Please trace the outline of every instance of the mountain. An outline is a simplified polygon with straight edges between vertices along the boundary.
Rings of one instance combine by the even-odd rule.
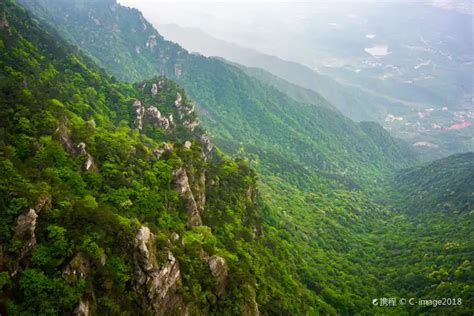
[[[255,175],[246,162],[230,160],[211,144],[203,129],[195,125],[194,108],[182,89],[168,79],[158,77],[135,84],[119,83],[101,70],[78,50],[62,41],[54,30],[31,19],[27,12],[11,0],[1,5],[0,42],[0,279],[0,309],[3,314],[77,314],[81,315],[140,314],[166,315],[179,313],[204,314],[227,314],[237,311],[250,315],[259,314],[255,300],[256,280],[286,293],[301,294],[292,280],[286,287],[283,280],[273,287],[271,283],[281,277],[264,268],[270,259],[257,263],[267,255],[272,256],[263,244],[272,242],[272,237],[263,237]],[[261,294],[266,293],[265,287],[260,287]]]
[[[474,153],[459,154],[435,161],[427,165],[422,166],[406,170],[397,175],[393,185],[398,188],[400,196],[404,201],[399,203],[409,210],[434,209],[448,211],[466,212],[474,210]]]
[[[88,53],[117,78],[129,81],[151,77],[159,73],[175,79],[182,85],[197,104],[201,119],[215,142],[229,153],[235,153],[242,146],[249,152],[254,152],[266,165],[275,163],[274,156],[281,160],[290,160],[314,171],[321,170],[327,173],[355,177],[376,175],[381,170],[410,166],[412,162],[399,147],[378,147],[376,142],[358,125],[336,112],[327,109],[327,103],[321,96],[317,105],[299,103],[274,88],[247,75],[238,68],[219,60],[189,53],[177,45],[165,40],[143,17],[138,11],[121,6],[112,1],[84,1],[71,3],[63,0],[24,1],[45,19],[57,26],[64,36]],[[35,7],[31,3],[47,8],[47,14]]]
[[[369,94],[357,88],[341,84],[329,77],[318,73],[306,66],[294,62],[283,60],[275,56],[264,54],[254,50],[242,47],[236,44],[215,38],[198,29],[187,27],[181,27],[175,24],[159,24],[160,33],[168,39],[178,43],[190,51],[199,53],[204,55],[221,57],[232,62],[252,68],[259,68],[303,88],[311,90],[324,97],[344,114],[355,121],[382,120],[388,115],[388,108],[392,108],[397,113],[402,110],[395,110],[399,107],[403,108],[402,104]],[[265,72],[254,70],[253,75],[265,81],[273,82]]]
[[[175,24],[159,24],[160,31],[165,37],[182,45],[187,49],[209,56],[217,56],[248,67],[240,67],[248,74],[272,85],[290,95],[294,95],[295,86],[282,85],[282,79],[304,88],[318,93],[329,101],[344,114],[355,121],[377,121],[397,137],[401,138],[410,143],[428,160],[438,158],[459,152],[472,151],[474,147],[472,133],[474,127],[468,124],[460,125],[458,129],[450,128],[457,123],[465,121],[470,122],[472,109],[467,99],[466,105],[461,107],[444,106],[443,108],[434,106],[427,102],[400,99],[397,95],[387,95],[378,89],[372,90],[358,86],[353,83],[335,80],[336,76],[323,75],[306,66],[247,48],[213,37],[199,29],[188,27],[182,27]],[[356,82],[362,82],[363,78],[351,73],[343,73],[343,78],[351,78]],[[384,71],[393,68],[393,65],[387,65]],[[374,88],[381,83],[372,83]],[[299,95],[308,93],[300,90]],[[366,63],[376,65],[371,60]],[[424,67],[414,65],[415,69]],[[411,90],[405,87],[405,91]]]
[[[367,122],[356,124],[326,106],[299,103],[270,86],[248,77],[239,69],[215,59],[197,57],[162,41],[162,71],[193,88],[206,103],[195,108],[189,95],[175,83],[155,73],[134,83],[118,82],[112,77],[93,63],[107,57],[98,54],[92,59],[64,41],[57,34],[68,35],[60,23],[54,23],[45,7],[29,5],[42,19],[9,1],[1,21],[0,194],[0,309],[11,314],[94,314],[288,315],[387,314],[387,307],[372,305],[374,298],[403,295],[407,297],[462,297],[463,306],[440,306],[434,311],[446,314],[467,314],[472,303],[472,221],[468,212],[447,214],[431,208],[418,214],[400,208],[396,199],[397,187],[388,185],[403,166],[412,166],[414,158],[378,124]],[[139,18],[138,12],[120,7],[115,2],[82,0],[59,7],[72,19],[83,19],[82,10],[111,18],[119,25],[135,25],[128,14]],[[104,31],[102,41],[95,43],[109,57],[107,49],[126,44],[114,24],[98,22],[114,32]],[[431,306],[396,306],[388,314],[433,313]],[[209,138],[221,140],[223,151],[236,153],[233,161],[212,144],[198,120],[204,114],[203,125],[215,128]],[[87,23],[76,23],[85,38],[101,39]],[[183,68],[168,63],[175,53],[187,58]],[[329,161],[313,156],[317,148]],[[126,67],[134,74],[133,58]],[[212,112],[214,125],[208,123]]]

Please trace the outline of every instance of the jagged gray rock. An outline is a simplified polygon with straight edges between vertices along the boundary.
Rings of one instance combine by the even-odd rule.
[[[184,202],[185,207],[188,215],[187,225],[190,227],[201,225],[202,223],[201,217],[192,191],[189,184],[189,180],[185,168],[179,168],[173,172],[174,182],[176,188]]]
[[[87,152],[86,147],[86,143],[82,142],[77,145],[75,153],[86,158],[82,166],[82,170],[85,171],[89,171],[96,170],[97,166],[95,165],[93,157]]]
[[[206,161],[212,158],[213,150],[214,149],[213,145],[210,140],[209,136],[205,134],[204,134],[200,136],[200,140],[203,145],[203,152],[204,158]]]
[[[216,281],[216,293],[219,297],[225,292],[226,282],[227,284],[228,268],[225,259],[216,255],[207,258],[206,260],[210,269],[212,274]]]
[[[156,262],[154,245],[155,237],[151,232],[149,228],[145,226],[141,226],[135,238],[136,251],[135,258],[135,274],[134,289],[140,294],[139,298],[155,315],[166,315],[172,311],[184,311],[186,308],[182,298],[176,291],[181,281],[179,265],[172,253],[168,250],[167,262],[161,266]]]
[[[157,127],[167,130],[174,126],[174,122],[172,114],[170,114],[166,117],[162,115],[160,111],[156,107],[152,106],[147,108],[143,106],[142,102],[139,100],[134,100],[133,106],[135,109],[135,119],[134,124],[137,129],[142,130],[145,119]]]
[[[12,277],[18,273],[20,267],[20,263],[24,258],[30,254],[37,242],[35,232],[37,222],[38,214],[51,202],[51,198],[49,196],[45,196],[40,198],[38,202],[34,208],[30,208],[26,213],[19,215],[16,221],[16,225],[14,234],[13,239],[18,240],[22,242],[22,247],[16,264],[12,272]]]

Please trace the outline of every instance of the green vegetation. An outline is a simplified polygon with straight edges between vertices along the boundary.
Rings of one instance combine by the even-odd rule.
[[[60,33],[92,56],[93,60],[60,39],[52,27],[29,17],[29,13],[9,0],[6,5],[5,23],[1,23],[0,78],[0,285],[1,289],[0,308],[7,308],[10,314],[69,314],[81,299],[90,299],[93,314],[150,314],[144,290],[137,287],[136,235],[142,225],[148,226],[156,237],[150,252],[151,261],[162,267],[171,261],[167,255],[170,250],[180,265],[181,280],[175,295],[195,315],[256,315],[256,304],[261,315],[329,315],[433,313],[468,314],[474,303],[472,265],[474,258],[472,228],[472,155],[452,157],[431,166],[400,172],[396,169],[412,166],[416,159],[411,152],[376,123],[355,123],[319,103],[301,103],[224,62],[188,54],[178,46],[164,41],[137,11],[121,7],[113,1],[52,1],[46,12],[36,1],[22,0],[38,14],[59,28]],[[217,148],[209,158],[204,157],[203,128],[186,129],[186,120],[196,120],[194,112],[183,116],[174,105],[179,92],[184,108],[191,109],[190,99],[176,83],[158,76],[159,72],[176,79],[198,103],[199,116],[223,151],[237,156],[233,161]],[[464,299],[462,307],[414,307],[378,308],[371,305],[373,297],[429,297],[449,296]],[[185,168],[194,197],[206,196],[201,226],[188,227],[186,205],[175,186],[173,170]],[[141,131],[136,128],[135,100],[175,118],[175,127],[168,129],[158,127],[145,120]],[[25,253],[28,238],[19,238],[18,221],[31,208],[40,209],[35,229],[36,244]],[[214,278],[204,258],[215,255],[225,259],[229,270],[224,293],[217,292]],[[86,261],[91,263],[86,278],[64,273]],[[428,190],[429,203],[416,204],[416,189]],[[93,64],[95,60],[118,78],[141,83],[120,83]],[[151,95],[152,84],[159,84],[157,95]],[[78,144],[85,143],[87,154],[80,153]],[[422,211],[413,214],[413,205],[422,205]],[[172,149],[157,155],[166,143]],[[442,206],[447,202],[453,207],[447,213]],[[94,164],[84,169],[91,156]]]

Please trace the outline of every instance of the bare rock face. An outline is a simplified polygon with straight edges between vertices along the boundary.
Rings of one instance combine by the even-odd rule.
[[[18,240],[22,242],[22,246],[17,262],[18,262],[13,269],[12,276],[17,275],[19,268],[19,264],[24,258],[30,254],[37,242],[35,233],[38,215],[51,201],[50,196],[45,196],[40,198],[38,202],[35,206],[35,208],[31,208],[25,213],[18,216],[16,223],[15,231],[13,239]]]
[[[189,184],[189,180],[185,168],[179,168],[173,172],[175,186],[184,202],[187,211],[188,217],[187,225],[190,227],[201,225],[202,223],[201,217],[195,200],[191,189]]]
[[[86,143],[82,142],[77,145],[76,150],[76,154],[82,156],[86,158],[82,166],[82,170],[85,171],[93,171],[97,170],[97,167],[92,156],[87,152],[86,147]]]
[[[142,105],[141,101],[137,100],[135,100],[133,104],[133,106],[135,109],[135,119],[134,124],[137,129],[142,130],[143,126],[143,120],[145,109]]]
[[[219,256],[214,255],[206,259],[206,260],[210,269],[212,274],[216,281],[216,293],[219,297],[224,293],[227,281],[228,272],[228,268],[225,259]]]
[[[195,198],[198,209],[200,214],[203,214],[205,208],[206,198],[205,189],[206,191],[205,185],[206,187],[206,180],[205,169],[204,169],[202,170],[201,170],[198,182],[199,191],[197,193]]]
[[[183,74],[183,68],[181,64],[175,64],[174,71],[175,69],[175,74],[176,78],[180,79]]]
[[[152,86],[151,93],[154,98],[158,92],[158,87],[156,83],[153,83]]]
[[[167,262],[160,266],[156,261],[154,245],[155,236],[151,232],[148,227],[142,226],[137,234],[135,238],[135,245],[136,249],[135,258],[135,274],[136,278],[134,284],[135,291],[139,293],[139,298],[151,311],[154,315],[166,315],[172,312],[185,311],[185,306],[182,297],[176,291],[181,281],[179,265],[172,253],[168,251]]]
[[[185,120],[183,123],[184,126],[191,131],[194,131],[197,126],[199,126],[199,122],[196,120]]]
[[[58,129],[57,127],[55,136],[59,141],[66,152],[70,154],[75,154],[75,150],[74,145],[69,135],[69,133],[67,127],[67,119],[64,119],[64,121],[60,123]]]
[[[11,29],[8,21],[6,17],[6,12],[2,12],[4,13],[0,16],[0,29],[5,30],[11,37]]]
[[[208,135],[204,134],[202,136],[201,134],[200,140],[203,145],[203,151],[204,159],[207,160],[211,159],[212,157],[213,149],[214,149],[212,144]]]
[[[20,255],[20,260],[30,253],[32,248],[36,245],[36,239],[35,232],[37,221],[38,216],[35,210],[32,207],[29,211],[24,214],[21,214],[17,219],[15,231],[14,238],[15,239],[23,241],[23,246]]]
[[[167,153],[171,153],[173,149],[172,145],[168,143],[166,143],[160,146],[160,147],[153,150],[154,155],[159,159],[163,154]]]
[[[195,110],[195,106],[193,104],[191,107],[183,105],[182,100],[182,96],[178,92],[175,100],[174,103],[179,115],[179,119],[182,120],[186,117],[192,114]],[[183,126],[184,126],[191,131],[194,131],[197,126],[199,126],[199,122],[193,118],[188,118],[183,121]]]
[[[162,115],[160,111],[156,107],[152,106],[147,108],[142,105],[141,101],[135,99],[133,106],[135,109],[135,119],[134,124],[137,129],[142,130],[144,122],[146,121],[160,128],[167,130],[174,126],[173,116],[170,114],[166,117]],[[157,87],[155,83],[153,87]],[[152,91],[153,94],[153,88]]]

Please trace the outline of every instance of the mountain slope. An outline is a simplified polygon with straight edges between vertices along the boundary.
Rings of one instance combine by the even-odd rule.
[[[355,124],[341,115],[318,106],[298,103],[275,89],[247,76],[240,70],[219,60],[191,54],[177,45],[167,41],[135,10],[123,7],[112,1],[84,1],[79,4],[61,0],[23,0],[23,2],[43,3],[50,15],[42,15],[59,27],[63,34],[99,61],[109,71],[117,77],[127,80],[136,80],[136,73],[127,69],[133,65],[137,69],[145,68],[144,59],[154,66],[141,73],[143,79],[159,72],[177,80],[197,103],[204,124],[217,143],[230,152],[235,152],[241,144],[245,147],[257,147],[276,156],[288,157],[306,167],[336,174],[346,174],[351,177],[374,176],[381,170],[408,166],[413,162],[406,158],[400,149],[379,147]],[[119,49],[122,57],[110,54]],[[264,154],[260,159],[267,159]]]
[[[453,91],[441,93],[447,87],[440,81],[441,86],[433,90],[440,94],[437,101],[432,104],[428,102],[414,102],[406,100],[400,100],[401,96],[395,93],[411,93],[413,89],[410,85],[402,84],[403,88],[384,92],[381,87],[386,83],[385,79],[371,80],[369,84],[364,83],[365,76],[344,67],[340,68],[327,68],[335,71],[334,75],[345,81],[341,83],[328,76],[320,74],[310,68],[297,63],[283,60],[274,56],[268,55],[221,40],[214,38],[198,29],[183,27],[174,24],[166,25],[160,25],[160,21],[152,21],[160,26],[160,31],[165,37],[182,45],[187,49],[198,52],[207,56],[219,56],[233,62],[239,63],[248,67],[257,67],[266,71],[249,68],[243,70],[248,74],[270,84],[277,85],[280,89],[286,87],[286,93],[290,94],[294,92],[294,87],[283,86],[276,76],[304,88],[309,89],[318,93],[328,100],[344,114],[357,121],[377,121],[391,131],[392,135],[401,138],[414,145],[416,150],[420,151],[427,160],[431,160],[456,153],[470,151],[474,149],[472,126],[457,130],[453,130],[449,127],[460,121],[470,121],[471,111],[469,97],[463,101],[465,105],[454,109],[453,102],[448,101]],[[440,97],[446,101],[440,102],[447,107],[443,110],[432,105],[439,103]],[[366,89],[352,85],[348,82],[366,84]],[[393,65],[385,65],[385,72],[399,63],[395,61]],[[435,77],[444,78],[439,73]],[[412,71],[412,67],[403,64]],[[339,38],[334,43],[344,39]],[[341,69],[339,75],[336,69]],[[459,30],[458,34],[464,33]],[[346,48],[341,47],[342,51]],[[432,108],[436,109],[433,113]],[[415,66],[415,75],[417,71]]]
[[[472,302],[468,264],[450,266],[451,262],[473,260],[467,243],[471,229],[469,220],[451,237],[462,246],[463,254],[449,253],[449,261],[434,255],[427,264],[413,265],[417,258],[424,256],[424,247],[430,240],[426,230],[420,236],[408,217],[398,225],[398,215],[376,203],[360,186],[374,187],[373,182],[361,181],[362,178],[373,180],[388,177],[394,168],[410,164],[403,157],[404,151],[379,125],[370,123],[355,124],[331,110],[298,103],[275,90],[247,77],[239,70],[214,60],[188,55],[186,62],[169,63],[175,56],[168,42],[156,41],[162,52],[159,71],[177,77],[208,104],[198,108],[210,120],[214,118],[214,137],[219,136],[227,150],[252,159],[259,172],[260,205],[253,204],[253,175],[246,162],[223,161],[206,165],[199,156],[200,141],[191,143],[191,153],[183,146],[187,137],[180,136],[178,129],[168,134],[145,123],[141,135],[146,134],[152,140],[167,136],[167,142],[175,143],[176,154],[186,170],[193,194],[200,191],[199,172],[202,163],[206,166],[206,211],[202,215],[203,226],[187,229],[187,212],[166,214],[154,208],[156,195],[144,190],[150,198],[134,208],[136,200],[127,196],[127,172],[110,172],[109,184],[115,184],[117,191],[111,198],[122,214],[130,207],[141,216],[147,216],[158,246],[167,245],[170,238],[172,254],[182,268],[184,300],[191,303],[192,313],[216,315],[229,314],[257,315],[257,306],[261,314],[281,315],[330,314],[409,314],[414,307],[400,306],[392,310],[371,305],[373,297],[385,297],[387,293],[410,294],[416,297],[441,293],[447,281],[465,300],[466,312]],[[135,136],[140,122],[135,115],[134,98],[148,106],[154,102],[167,119],[177,99],[176,90],[160,102],[153,98],[153,82],[159,89],[161,77],[151,81],[132,87],[123,83],[131,102],[115,107],[116,98],[111,98],[109,104],[116,110],[110,115],[115,127],[128,126]],[[229,267],[229,277],[224,296],[220,296],[212,275],[202,260],[202,250],[225,259]],[[58,7],[75,19],[84,19],[84,12],[107,10],[98,14],[106,17],[108,13],[121,11],[112,1],[103,2],[77,1]],[[121,264],[117,264],[110,270],[111,278],[97,278],[98,288],[106,292],[112,278],[129,289],[133,283],[126,279],[128,274]],[[87,33],[96,30],[86,20],[78,23],[84,40],[95,38],[111,48],[119,32],[105,30],[103,39]],[[120,305],[123,294],[100,300],[103,315],[118,312],[117,303],[123,312],[126,302]],[[432,217],[431,230],[445,234],[453,229],[456,218],[451,218],[449,224],[439,228],[448,218]],[[104,157],[126,163],[105,148],[119,146],[111,142],[101,142],[97,147],[108,154]],[[133,180],[156,184],[154,174],[138,175]],[[413,267],[412,274],[402,277],[396,273],[404,267]],[[148,35],[138,34],[136,41],[153,44]],[[157,252],[161,262],[174,262],[165,252]],[[329,162],[313,156],[315,148],[329,158]],[[148,161],[134,161],[133,166],[149,168]],[[196,120],[185,120],[177,126],[192,127]],[[291,150],[299,148],[292,141],[303,143],[303,154]],[[180,238],[175,244],[171,228],[176,228]],[[118,25],[132,23],[119,14]],[[449,314],[457,309],[444,307],[437,310]],[[169,174],[169,170],[158,174],[161,183]],[[417,312],[434,312],[428,307],[418,307]],[[402,246],[406,249],[403,257],[395,255]],[[412,246],[419,237],[424,238],[418,248]],[[176,163],[174,157],[169,161],[164,155],[165,165]],[[413,275],[423,277],[423,282],[415,283]],[[142,305],[144,293],[139,291],[137,299]],[[41,306],[40,300],[30,303],[31,308]],[[119,250],[124,254],[130,254],[126,245]],[[184,104],[191,105],[179,89]],[[97,243],[110,237],[98,235]],[[452,266],[447,279],[443,270]],[[118,151],[126,156],[131,154],[126,149]],[[99,21],[105,28],[115,25]],[[141,154],[144,148],[137,145],[137,153]],[[112,57],[97,54],[96,59]],[[125,309],[136,313],[136,306]],[[277,133],[294,138],[289,141]],[[126,138],[120,138],[117,143],[126,143]],[[124,11],[136,17],[135,11]],[[82,90],[88,84],[79,82]],[[157,148],[144,145],[150,151]],[[66,217],[63,222],[73,225]],[[128,41],[117,41],[124,46]]]
[[[343,113],[352,119],[358,121],[384,119],[388,113],[386,105],[390,104],[390,108],[395,109],[403,106],[380,97],[373,96],[355,87],[347,86],[341,84],[327,76],[322,75],[307,67],[294,62],[286,61],[274,56],[267,55],[250,49],[244,48],[232,43],[217,39],[197,29],[181,27],[175,24],[159,25],[163,36],[182,45],[187,49],[209,56],[218,56],[249,67],[261,68],[272,74],[304,88],[309,89],[321,95],[328,100]],[[265,73],[253,73],[261,79],[269,80]]]
[[[403,202],[398,202],[406,209],[415,211],[426,210],[439,210],[463,212],[468,212],[474,210],[474,153],[466,153],[447,157],[447,158],[435,161],[427,165],[407,170],[397,175],[394,181],[394,187],[398,188],[400,196],[403,197]]]
[[[291,269],[281,270],[278,276],[264,266],[270,260],[277,260],[264,243],[276,243],[275,238],[262,236],[254,175],[245,161],[232,161],[213,149],[201,129],[190,124],[194,118],[193,107],[182,90],[174,83],[162,77],[134,85],[119,83],[99,69],[79,51],[59,39],[53,30],[31,20],[25,10],[8,0],[0,13],[0,124],[0,310],[11,315],[24,314],[153,314],[164,315],[182,313],[219,315],[240,312],[250,315],[258,314],[255,290],[257,279],[266,285],[260,288],[260,295],[267,295],[267,287],[296,295],[271,295],[277,303],[296,306],[295,300],[306,296],[313,307],[315,297],[298,286]]]

